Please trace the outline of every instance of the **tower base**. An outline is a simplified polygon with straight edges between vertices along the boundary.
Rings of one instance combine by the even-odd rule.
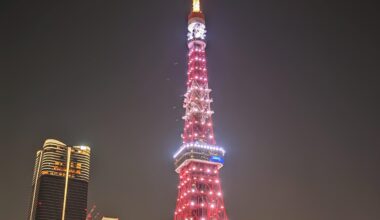
[[[177,204],[174,217],[174,220],[228,220],[224,204],[222,189],[219,177],[219,167],[215,164],[198,161],[193,161],[182,167],[179,173],[179,179]]]

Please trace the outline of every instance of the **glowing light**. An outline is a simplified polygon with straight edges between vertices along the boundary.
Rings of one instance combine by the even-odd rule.
[[[197,148],[210,150],[217,151],[221,152],[223,156],[225,154],[225,150],[223,148],[213,145],[201,144],[197,142],[191,142],[193,143],[188,143],[181,146],[179,150],[173,155],[173,158],[176,158],[181,152],[187,148],[191,149],[192,148]],[[192,136],[190,135],[189,135],[190,137]]]
[[[193,0],[193,12],[200,12],[200,0]]]
[[[188,25],[188,31],[189,31],[187,35],[188,36],[188,40],[198,39],[205,40],[206,36],[206,26],[203,24],[199,22],[193,22]],[[197,60],[200,58],[196,57],[195,60]]]

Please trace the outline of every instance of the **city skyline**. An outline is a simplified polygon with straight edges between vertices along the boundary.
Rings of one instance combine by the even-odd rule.
[[[230,219],[251,220],[287,220],[302,219],[315,220],[336,219],[355,220],[360,219],[375,220],[379,219],[379,148],[378,67],[375,7],[339,1],[250,1],[204,0],[203,4],[207,19],[208,35],[207,58],[214,108],[215,136],[227,152],[226,165],[221,173],[225,202]],[[0,3],[0,38],[0,99],[0,166],[6,168],[0,183],[0,212],[4,219],[25,219],[28,211],[35,154],[45,139],[54,138],[69,143],[91,146],[91,176],[88,206],[95,204],[102,213],[122,219],[172,219],[177,195],[177,175],[173,170],[173,154],[177,151],[183,123],[182,101],[185,88],[187,16],[191,0],[135,1],[24,2],[15,0]]]

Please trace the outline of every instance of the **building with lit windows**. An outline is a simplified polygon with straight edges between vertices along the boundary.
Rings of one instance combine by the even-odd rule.
[[[44,144],[41,150],[37,151],[33,177],[32,182],[32,196],[28,220],[86,220],[87,198],[90,167],[90,148],[86,146],[69,146],[57,140],[51,139],[47,139]]]

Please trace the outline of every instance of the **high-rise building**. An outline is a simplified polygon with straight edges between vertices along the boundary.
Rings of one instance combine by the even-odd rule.
[[[182,136],[183,142],[179,149],[174,155],[176,170],[179,175],[178,195],[176,207],[174,215],[174,220],[228,220],[224,205],[222,189],[219,177],[219,170],[223,166],[225,153],[224,149],[216,145],[213,129],[212,116],[213,112],[210,106],[212,100],[210,97],[211,90],[208,85],[208,75],[206,61],[206,32],[205,17],[201,10],[200,4],[200,0],[193,0],[193,7],[188,19],[188,32],[187,36],[189,53],[188,52],[187,91],[185,94],[184,102],[185,114],[183,118],[185,122]]]
[[[51,139],[47,139],[44,144],[41,150],[37,151],[32,184],[32,198],[28,220],[85,220],[87,207],[87,196],[89,179],[90,163],[90,148],[86,146],[68,146],[57,140]]]

